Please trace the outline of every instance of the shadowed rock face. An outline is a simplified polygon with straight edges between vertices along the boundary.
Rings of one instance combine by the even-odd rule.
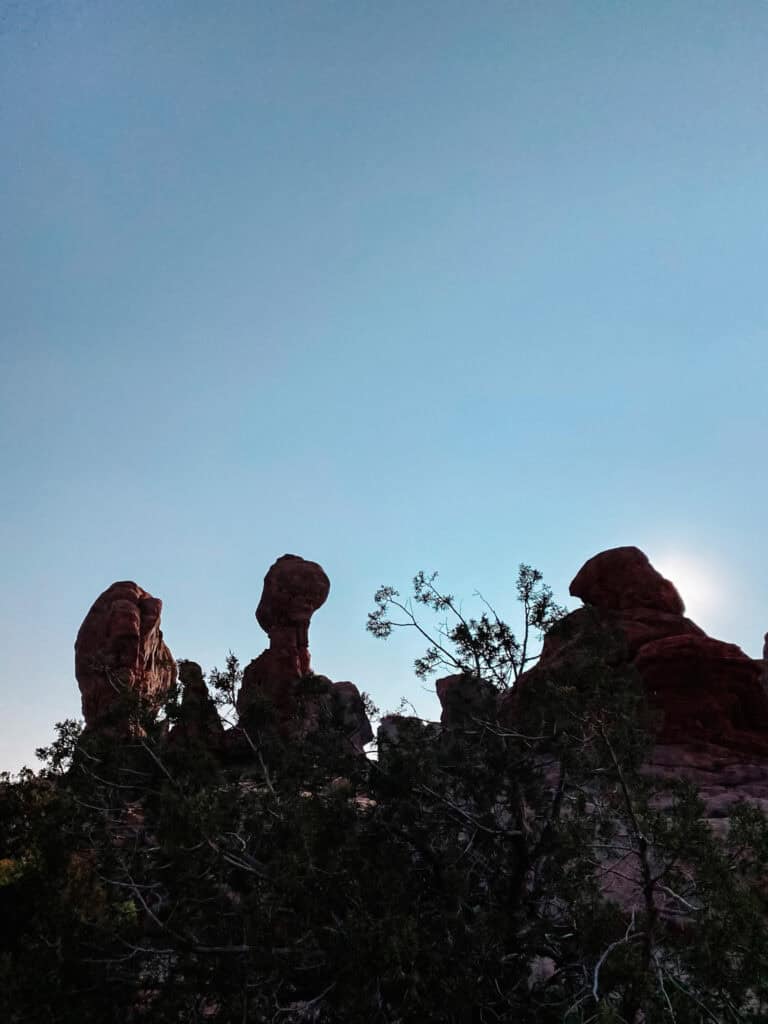
[[[306,674],[310,667],[308,635],[310,621],[314,612],[326,602],[330,589],[330,581],[320,565],[291,554],[286,554],[277,560],[265,575],[263,592],[256,613],[257,620],[270,638],[270,649],[295,650],[300,675]]]
[[[588,602],[556,623],[548,633],[538,665],[522,675],[512,690],[498,697],[501,720],[512,728],[519,719],[520,699],[535,681],[567,679],[569,670],[579,673],[579,665],[604,652],[608,670],[634,668],[642,680],[653,715],[655,740],[642,771],[659,778],[690,779],[698,788],[706,819],[714,830],[726,832],[733,807],[744,800],[768,812],[768,692],[766,674],[767,636],[763,659],[751,659],[738,646],[708,637],[702,629],[683,615],[683,604],[672,583],[664,579],[637,548],[618,548],[592,557],[575,578],[570,590]],[[475,706],[482,700],[482,686],[463,676],[451,676],[437,681],[437,692],[443,708],[442,729],[450,732],[467,714],[482,719]],[[605,872],[601,883],[604,893],[628,906],[642,898],[642,882],[633,865],[623,865],[619,873]],[[405,727],[416,730],[422,723],[397,717],[384,718],[378,734],[384,757],[391,756]],[[553,788],[558,778],[554,766],[544,775]],[[679,906],[671,908],[679,918]]]
[[[442,708],[440,724],[448,728],[460,726],[473,718],[485,719],[491,717],[490,710],[496,697],[496,692],[490,684],[478,681],[469,676],[461,674],[454,674],[435,680],[436,692]]]
[[[572,612],[554,626],[546,638],[539,663],[519,680],[518,687],[525,687],[527,680],[556,667],[567,667],[569,660],[594,641],[595,629],[624,640],[615,657],[616,667],[629,665],[638,670],[657,723],[657,739],[660,744],[715,744],[747,756],[768,757],[768,694],[761,682],[763,663],[752,659],[736,646],[712,638],[683,615],[683,603],[674,586],[654,569],[645,554],[635,547],[622,547],[603,552],[588,560],[571,583],[570,592],[582,598],[588,607]],[[502,700],[506,701],[510,715],[514,716],[515,692]]]
[[[267,699],[276,716],[278,733],[287,741],[300,741],[318,730],[323,723],[333,722],[340,736],[344,738],[354,752],[361,753],[366,743],[372,740],[373,734],[358,687],[350,681],[334,682],[322,675],[296,676],[290,664],[283,665],[284,673],[280,674],[280,663],[273,658],[274,651],[267,650],[244,669],[242,686],[238,699],[239,726],[248,731],[251,726],[253,709],[262,697]]]
[[[326,601],[331,583],[320,565],[289,553],[278,559],[269,569],[264,579],[263,592],[256,611],[257,620],[269,637],[271,646],[245,668],[237,704],[239,713],[243,716],[256,693],[269,691],[271,699],[279,700],[282,688],[310,673],[310,657],[308,637],[311,615]]]
[[[332,691],[334,711],[342,731],[355,751],[362,752],[365,745],[373,740],[373,732],[365,711],[362,697],[358,688],[352,681],[340,681],[332,684]]]
[[[257,621],[269,635],[270,647],[245,667],[237,704],[241,724],[247,727],[251,708],[263,697],[268,698],[277,715],[280,732],[286,739],[297,740],[316,730],[324,718],[332,718],[355,751],[362,751],[364,745],[373,738],[359,689],[351,682],[333,682],[322,676],[314,676],[312,686],[303,686],[300,681],[311,674],[308,635],[311,616],[327,599],[331,582],[318,563],[290,554],[281,557],[271,566],[264,579],[264,589],[256,611]]]
[[[183,688],[179,718],[170,730],[169,740],[172,745],[201,744],[213,752],[222,749],[224,739],[224,729],[213,701],[206,686],[201,668],[197,663],[190,661],[179,661],[179,677]]]
[[[108,728],[121,729],[121,722],[111,720],[117,715],[122,693],[130,691],[140,696],[152,707],[159,708],[176,680],[176,664],[164,640],[160,625],[162,602],[131,581],[113,583],[94,603],[81,625],[75,644],[75,671],[82,697],[82,711],[88,729],[104,726],[106,718],[110,719]]]
[[[605,610],[616,610],[644,608],[680,616],[684,613],[684,604],[673,584],[654,569],[647,557],[639,548],[627,546],[606,550],[588,560],[573,580],[569,588],[571,595],[579,597],[586,603]]]
[[[695,783],[705,807],[705,815],[713,826],[725,825],[735,804],[742,800],[750,801],[768,814],[768,758],[744,756],[725,746],[703,744],[657,744],[653,750],[645,770],[649,773],[661,778],[675,779],[683,777]]]
[[[737,646],[704,636],[671,636],[646,644],[638,652],[634,664],[644,682],[650,705],[660,714],[659,740],[666,743],[682,743],[697,740],[742,750],[752,755],[768,756],[768,699],[761,683],[761,666]]]

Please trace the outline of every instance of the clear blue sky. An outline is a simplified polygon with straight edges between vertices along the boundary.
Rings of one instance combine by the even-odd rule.
[[[337,679],[353,679],[386,708],[407,693],[425,715],[435,706],[410,673],[419,646],[410,638],[374,641],[363,628],[378,583],[406,583],[418,568],[439,568],[446,585],[469,600],[476,587],[512,617],[511,582],[521,559],[541,567],[561,598],[581,562],[600,549],[631,542],[688,574],[679,587],[702,626],[758,656],[767,624],[768,448],[768,5],[761,2],[370,2],[214,0],[6,0],[0,3],[0,431],[2,441],[0,767],[15,768],[50,738],[53,721],[80,713],[71,649],[79,623],[95,597],[114,580],[133,579],[164,600],[164,632],[174,655],[220,665],[231,646],[245,663],[266,644],[253,616],[264,573],[275,557],[290,551],[321,562],[333,580],[331,596],[312,624],[313,667]]]

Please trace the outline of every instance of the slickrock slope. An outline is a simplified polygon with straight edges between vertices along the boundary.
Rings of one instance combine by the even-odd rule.
[[[132,582],[115,582],[97,598],[81,625],[75,644],[75,671],[82,697],[82,709],[87,728],[102,727],[108,717],[110,729],[120,728],[127,724],[115,719],[123,691],[133,691],[150,704],[158,708],[176,680],[176,665],[160,629],[162,602]]]

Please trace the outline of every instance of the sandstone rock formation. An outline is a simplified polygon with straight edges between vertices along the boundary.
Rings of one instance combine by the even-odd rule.
[[[365,745],[373,740],[373,732],[366,713],[361,693],[356,685],[350,681],[340,681],[332,684],[333,706],[333,713],[341,730],[355,751],[362,752]]]
[[[658,740],[664,743],[712,742],[751,755],[768,756],[768,698],[761,684],[761,667],[737,646],[704,636],[670,636],[647,644],[637,652],[634,663],[645,685],[650,705],[659,712]]]
[[[581,597],[607,631],[615,631],[624,641],[623,660],[637,669],[645,686],[649,704],[657,714],[657,739],[660,744],[712,743],[751,755],[768,755],[768,697],[760,684],[761,666],[736,646],[712,638],[683,615],[684,605],[674,585],[654,570],[645,554],[635,547],[620,547],[600,553],[587,562],[572,581],[569,592]],[[553,660],[567,656],[567,647],[578,647],[586,618],[591,614],[588,608],[571,613],[549,633],[536,672],[545,671]]]
[[[496,692],[490,684],[478,681],[469,676],[461,674],[454,674],[438,679],[435,684],[436,691],[442,710],[440,724],[448,728],[459,726],[472,717],[486,718],[490,716],[489,710],[496,697]]]
[[[207,689],[201,668],[197,663],[185,660],[179,662],[179,677],[183,689],[179,717],[169,732],[169,743],[176,746],[199,744],[214,752],[220,751],[224,743],[224,728],[212,699]]]
[[[378,761],[379,766],[387,770],[393,766],[393,757],[397,759],[398,749],[404,741],[406,745],[417,744],[429,744],[439,739],[443,729],[441,725],[423,720],[416,717],[394,713],[383,716],[380,720],[376,734]]]
[[[287,553],[272,565],[265,576],[263,590],[256,612],[257,621],[269,636],[270,647],[246,667],[238,700],[238,711],[242,717],[255,697],[260,694],[267,696],[279,707],[287,698],[287,686],[310,672],[310,661],[308,635],[311,616],[326,600],[330,589],[328,577],[318,564]]]
[[[768,757],[750,757],[726,747],[715,744],[693,743],[657,744],[652,750],[646,770],[659,778],[675,779],[686,778],[695,785],[704,804],[708,821],[717,830],[725,825],[734,805],[743,799],[751,802],[768,814]]]
[[[650,708],[655,712],[656,738],[660,744],[719,744],[748,755],[768,755],[768,697],[760,684],[761,665],[734,645],[708,637],[702,629],[683,615],[683,603],[673,584],[658,573],[639,549],[627,546],[600,553],[588,561],[571,583],[571,593],[582,597],[586,605],[557,622],[547,635],[538,664],[521,677],[515,690],[501,699],[506,718],[514,717],[518,695],[530,681],[558,667],[564,667],[603,639],[621,641],[610,656],[615,667],[634,666],[644,683]]]
[[[269,636],[270,646],[245,668],[237,705],[241,723],[245,727],[262,698],[267,698],[278,719],[280,730],[284,737],[293,740],[301,739],[318,729],[323,719],[332,719],[346,737],[354,750],[359,751],[373,738],[359,689],[351,682],[334,683],[323,676],[310,676],[310,658],[308,636],[311,615],[326,601],[330,588],[328,577],[317,563],[289,554],[281,557],[271,566],[264,579],[264,588],[256,613],[258,622]]]
[[[571,593],[582,598],[586,605],[566,615],[547,634],[538,664],[522,675],[512,690],[498,698],[501,720],[512,727],[518,716],[518,703],[527,686],[550,673],[578,665],[584,654],[605,649],[611,670],[636,669],[644,686],[653,717],[655,741],[646,770],[661,776],[690,778],[699,788],[708,816],[714,821],[725,820],[733,803],[744,798],[768,808],[768,633],[763,659],[753,660],[735,645],[711,638],[684,614],[684,604],[674,585],[655,570],[644,553],[635,547],[621,547],[597,554],[582,567],[570,586]],[[436,689],[442,707],[441,728],[451,730],[469,717],[483,717],[484,686],[467,677],[455,675],[437,680]],[[404,726],[419,721],[390,716],[382,721],[378,738],[383,745],[396,744]]]
[[[386,745],[394,746],[401,742],[403,728],[408,729],[413,722],[421,725],[421,721],[413,717],[392,713],[382,717],[379,723],[377,731],[377,744],[380,749]]]
[[[244,671],[241,692],[238,701],[239,726],[234,731],[230,741],[233,750],[246,751],[237,734],[254,727],[259,728],[259,720],[269,721],[269,713],[274,714],[278,730],[283,739],[294,742],[303,740],[320,729],[323,724],[332,724],[355,752],[362,753],[365,744],[372,740],[373,735],[359,688],[350,681],[334,682],[322,675],[296,676],[290,665],[283,662],[284,674],[280,674],[280,662],[272,657],[272,651],[268,650],[250,663]],[[265,720],[262,699],[267,701],[269,710]]]
[[[698,787],[710,823],[725,829],[731,806],[743,798],[768,810],[768,691],[761,683],[764,661],[751,659],[738,647],[710,637],[682,614],[683,606],[673,585],[661,577],[637,548],[621,548],[596,555],[577,575],[570,589],[589,603],[560,620],[547,635],[538,665],[522,676],[511,693],[501,698],[502,716],[514,721],[517,702],[526,685],[547,672],[577,664],[579,654],[599,646],[601,633],[609,642],[616,637],[622,642],[613,648],[610,664],[616,670],[632,666],[639,674],[654,716],[655,741],[645,770],[662,778],[687,778]]]
[[[675,587],[652,567],[646,555],[637,547],[627,546],[607,550],[598,554],[587,561],[574,578],[569,589],[571,594],[581,598],[585,603],[604,609],[615,610],[645,608],[681,616],[685,611],[683,602]]]
[[[330,581],[320,565],[291,554],[286,554],[277,560],[270,568],[265,577],[263,593],[256,611],[257,620],[270,638],[270,649],[279,651],[296,659],[298,675],[306,675],[310,669],[308,634],[310,621],[314,612],[326,602],[330,589]]]
[[[123,714],[125,695],[131,693],[140,697],[150,709],[159,707],[175,682],[176,666],[170,651],[164,641],[160,625],[162,602],[145,591],[133,581],[114,582],[94,603],[81,625],[75,644],[75,672],[82,695],[82,709],[87,728],[129,729],[129,721]]]

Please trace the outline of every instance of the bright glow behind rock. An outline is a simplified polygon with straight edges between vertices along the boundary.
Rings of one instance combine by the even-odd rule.
[[[727,590],[727,586],[720,572],[700,559],[686,552],[670,552],[651,559],[656,569],[674,583],[686,606],[686,615],[697,622],[701,619],[705,619],[722,611]]]

